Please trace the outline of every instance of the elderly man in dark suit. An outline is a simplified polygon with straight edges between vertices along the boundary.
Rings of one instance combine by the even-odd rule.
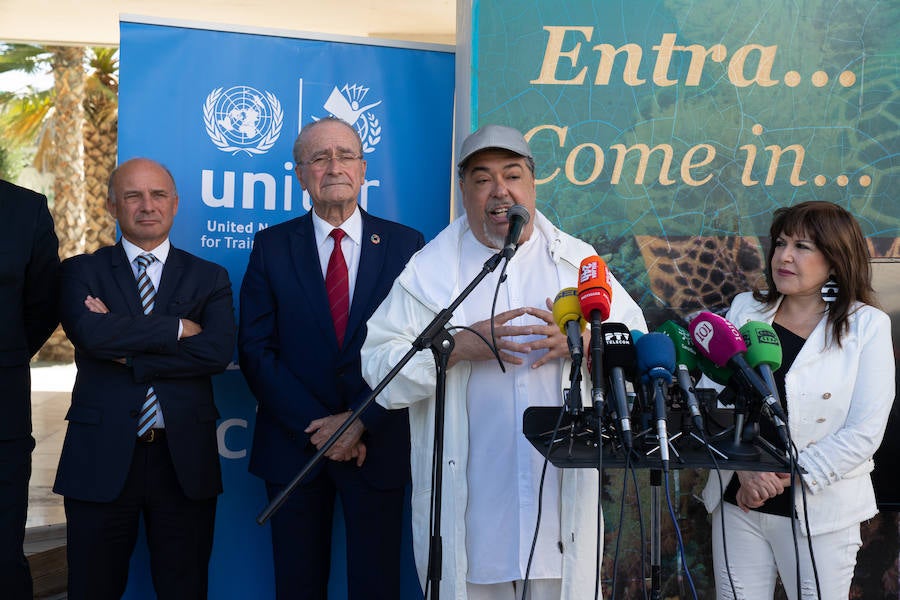
[[[222,491],[215,427],[218,413],[213,400],[211,376],[226,369],[234,350],[234,320],[231,286],[225,269],[173,247],[168,238],[178,206],[178,197],[170,171],[154,161],[138,158],[124,162],[111,174],[107,204],[123,235],[118,244],[66,260],[61,267],[60,319],[76,350],[77,373],[55,488],[64,497],[68,528],[69,599],[119,599],[126,587],[129,560],[143,515],[150,554],[152,580],[158,598],[199,599],[207,597],[207,573],[212,544],[217,495]]]
[[[31,419],[29,361],[45,342],[58,323],[56,308],[58,259],[58,243],[45,195],[0,180],[0,209],[6,228],[0,239],[0,367],[0,387],[3,391],[0,401],[0,588],[4,597],[13,600],[32,600],[32,579],[23,551],[33,441]]]
[[[357,200],[366,172],[359,135],[348,123],[331,117],[306,125],[294,143],[294,158],[299,183],[309,194],[314,209],[305,215],[257,233],[240,295],[239,351],[241,368],[259,404],[249,470],[266,481],[269,498],[275,497],[372,391],[361,377],[360,348],[366,336],[365,324],[411,255],[425,243],[421,232],[372,216],[358,207]],[[350,599],[399,599],[401,521],[404,489],[409,479],[409,437],[406,411],[387,411],[373,403],[325,455],[326,460],[299,486],[271,520],[277,597],[293,599],[326,599],[329,573],[332,511],[336,494],[340,495],[347,527],[348,585]]]

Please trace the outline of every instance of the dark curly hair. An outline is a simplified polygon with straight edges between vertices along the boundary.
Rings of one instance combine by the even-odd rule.
[[[869,254],[860,226],[851,213],[836,204],[825,201],[808,201],[793,206],[780,208],[775,211],[770,229],[769,249],[766,255],[765,277],[767,290],[754,289],[754,297],[771,308],[776,304],[781,295],[776,288],[772,276],[771,265],[778,236],[783,234],[792,236],[803,235],[809,237],[824,256],[839,287],[837,299],[829,305],[828,321],[831,326],[833,337],[839,346],[849,326],[848,319],[855,302],[876,306],[875,293],[872,287]]]

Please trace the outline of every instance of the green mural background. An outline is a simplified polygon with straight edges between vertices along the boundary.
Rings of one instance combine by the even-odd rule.
[[[773,209],[807,200],[828,200],[844,206],[859,218],[873,257],[900,258],[900,44],[900,2],[865,0],[759,0],[733,1],[673,0],[487,0],[473,2],[471,108],[473,125],[506,124],[528,133],[537,164],[538,208],[564,230],[592,243],[643,309],[652,328],[668,318],[684,321],[700,310],[724,310],[734,295],[758,283],[764,268],[762,254]],[[607,534],[604,566],[605,593],[609,596],[616,539],[620,532],[616,597],[640,597],[640,532],[634,486],[630,484],[621,520],[622,471],[607,471],[604,504]],[[885,512],[866,526],[853,593],[858,598],[897,598],[897,514]],[[684,471],[672,482],[673,506],[684,536],[690,570],[701,598],[714,598],[706,512],[695,498],[707,473]],[[663,597],[690,597],[677,556],[673,530],[663,505]],[[646,529],[649,493],[645,474],[638,475]],[[636,149],[641,143],[650,150],[643,159]]]
[[[494,0],[475,4],[472,101],[475,124],[504,123],[530,133],[540,179],[551,179],[539,186],[539,209],[564,229],[588,241],[608,256],[630,291],[651,311],[670,308],[683,312],[727,304],[715,295],[694,306],[664,286],[665,273],[653,269],[654,238],[673,240],[675,254],[687,235],[717,240],[714,250],[734,259],[725,296],[740,290],[747,281],[736,274],[745,244],[734,241],[732,249],[718,249],[722,237],[746,237],[750,255],[766,233],[773,209],[813,198],[842,204],[860,218],[865,235],[877,240],[879,256],[900,256],[889,242],[900,235],[900,214],[895,197],[900,171],[900,63],[897,38],[900,22],[900,3],[865,0],[784,2],[780,0],[729,2],[674,0],[596,1]],[[637,151],[626,153],[615,180],[616,145],[653,147],[641,177]],[[615,57],[607,83],[596,83],[602,56],[613,56],[602,44],[625,50]],[[691,69],[691,46],[711,51],[700,68]],[[768,183],[772,145],[785,149]],[[682,171],[686,156],[695,163],[708,158],[710,163]],[[802,147],[802,165],[791,179],[798,156],[790,147]],[[637,68],[629,80],[626,63]],[[668,166],[663,160],[666,149],[671,153]],[[699,186],[687,181],[709,179]],[[716,49],[725,56],[714,61]]]

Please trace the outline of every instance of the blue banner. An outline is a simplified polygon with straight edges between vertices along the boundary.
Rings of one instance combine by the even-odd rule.
[[[353,124],[361,136],[368,171],[359,204],[370,213],[418,228],[429,240],[450,221],[454,56],[451,48],[434,46],[400,47],[363,39],[310,39],[283,32],[246,33],[133,22],[121,22],[119,113],[119,162],[138,156],[156,159],[172,171],[179,193],[179,211],[170,237],[174,246],[227,267],[236,299],[256,231],[308,212],[310,205],[293,172],[292,145],[302,124],[333,114]],[[256,404],[238,371],[233,369],[214,380],[220,414],[219,443],[225,490],[219,501],[209,589],[210,598],[265,598],[274,596],[269,528],[256,525],[255,518],[266,504],[263,483],[246,473]],[[141,543],[133,558],[127,598],[153,598],[145,545]],[[410,555],[404,597],[413,598],[420,594]],[[340,563],[332,574],[332,598],[346,595]],[[343,541],[336,539],[334,560],[342,560]]]

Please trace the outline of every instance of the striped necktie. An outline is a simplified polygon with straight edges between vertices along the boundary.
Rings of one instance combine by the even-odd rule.
[[[149,315],[154,307],[156,292],[155,288],[147,272],[148,266],[157,260],[155,256],[146,252],[136,257],[138,269],[137,283],[143,315]],[[147,390],[141,409],[138,422],[138,438],[149,434],[150,430],[157,420],[158,400],[154,389],[151,385]]]

